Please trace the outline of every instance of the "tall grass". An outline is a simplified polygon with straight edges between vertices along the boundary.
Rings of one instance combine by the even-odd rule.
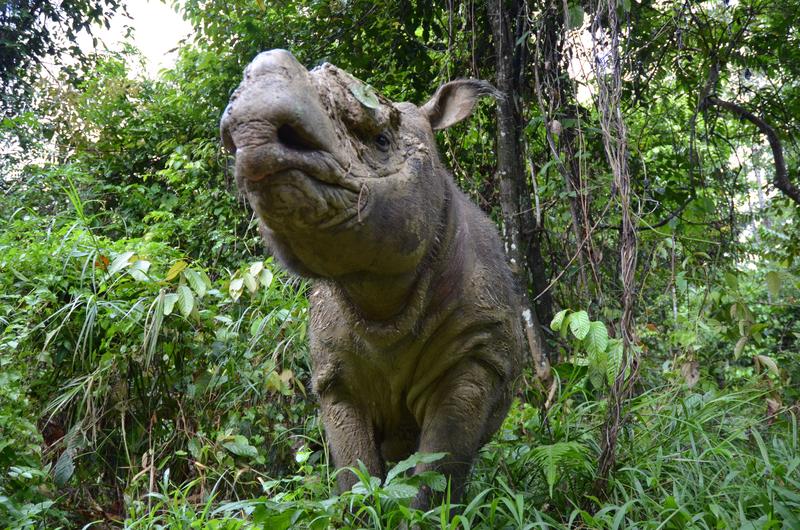
[[[561,415],[550,418],[549,427],[542,424],[539,410],[518,402],[496,439],[480,453],[465,503],[451,513],[448,504],[425,513],[411,511],[407,506],[416,491],[414,482],[402,482],[398,490],[358,470],[361,483],[342,496],[330,495],[332,484],[326,480],[328,465],[324,452],[313,467],[305,464],[293,473],[264,483],[264,496],[244,502],[218,504],[212,512],[225,528],[319,528],[340,527],[395,528],[402,520],[426,528],[527,528],[668,529],[691,528],[797,528],[800,509],[800,448],[797,413],[785,409],[773,417],[764,417],[765,389],[754,386],[733,392],[713,391],[697,393],[678,385],[667,385],[638,395],[631,406],[635,416],[620,442],[620,459],[604,496],[596,497],[591,489],[597,452],[597,422],[602,416],[600,407],[562,405]],[[159,513],[187,512],[186,496],[173,497],[169,505],[127,520],[130,528],[141,528],[142,521]],[[209,514],[203,505],[187,520],[197,521]],[[554,439],[556,432],[567,437]]]

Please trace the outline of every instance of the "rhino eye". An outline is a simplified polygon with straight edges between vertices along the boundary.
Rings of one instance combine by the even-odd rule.
[[[385,134],[381,133],[375,137],[375,142],[378,147],[381,151],[388,151],[390,144],[390,140]]]

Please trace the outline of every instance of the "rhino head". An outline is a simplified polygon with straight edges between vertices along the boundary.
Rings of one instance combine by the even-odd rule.
[[[259,54],[246,68],[243,81],[235,91],[220,123],[224,145],[235,154],[235,176],[260,220],[262,232],[274,254],[291,269],[305,276],[345,281],[350,275],[402,275],[414,271],[435,242],[446,200],[446,179],[450,178],[438,159],[433,132],[461,121],[471,113],[479,96],[494,92],[489,84],[475,80],[460,80],[443,85],[429,101],[420,107],[410,103],[393,103],[346,72],[328,63],[308,71],[286,50],[272,50]]]

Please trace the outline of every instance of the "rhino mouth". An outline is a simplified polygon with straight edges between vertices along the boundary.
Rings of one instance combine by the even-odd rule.
[[[320,230],[341,226],[360,218],[367,206],[363,191],[355,187],[355,183],[342,184],[340,179],[328,173],[308,170],[304,167],[286,167],[264,174],[259,179],[242,179],[251,206],[265,223],[276,232],[284,232],[287,228]]]

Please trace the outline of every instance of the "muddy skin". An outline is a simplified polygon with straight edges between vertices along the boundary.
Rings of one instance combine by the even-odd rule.
[[[496,432],[507,412],[522,362],[521,308],[497,231],[492,222],[459,190],[438,157],[433,133],[469,117],[478,98],[494,91],[487,83],[469,79],[444,84],[424,106],[391,102],[345,72],[327,63],[308,72],[288,51],[274,50],[258,55],[248,67],[221,120],[223,143],[235,154],[236,179],[260,219],[262,232],[274,255],[291,270],[314,281],[310,297],[310,328],[314,391],[319,397],[322,417],[336,467],[354,466],[360,459],[374,476],[384,476],[387,462],[397,462],[416,451],[448,453],[440,462],[418,465],[414,472],[436,469],[451,478],[451,501],[459,503],[472,462],[479,448]],[[424,489],[412,505],[425,510],[436,500]],[[357,480],[351,472],[339,473],[339,489],[348,490]]]

